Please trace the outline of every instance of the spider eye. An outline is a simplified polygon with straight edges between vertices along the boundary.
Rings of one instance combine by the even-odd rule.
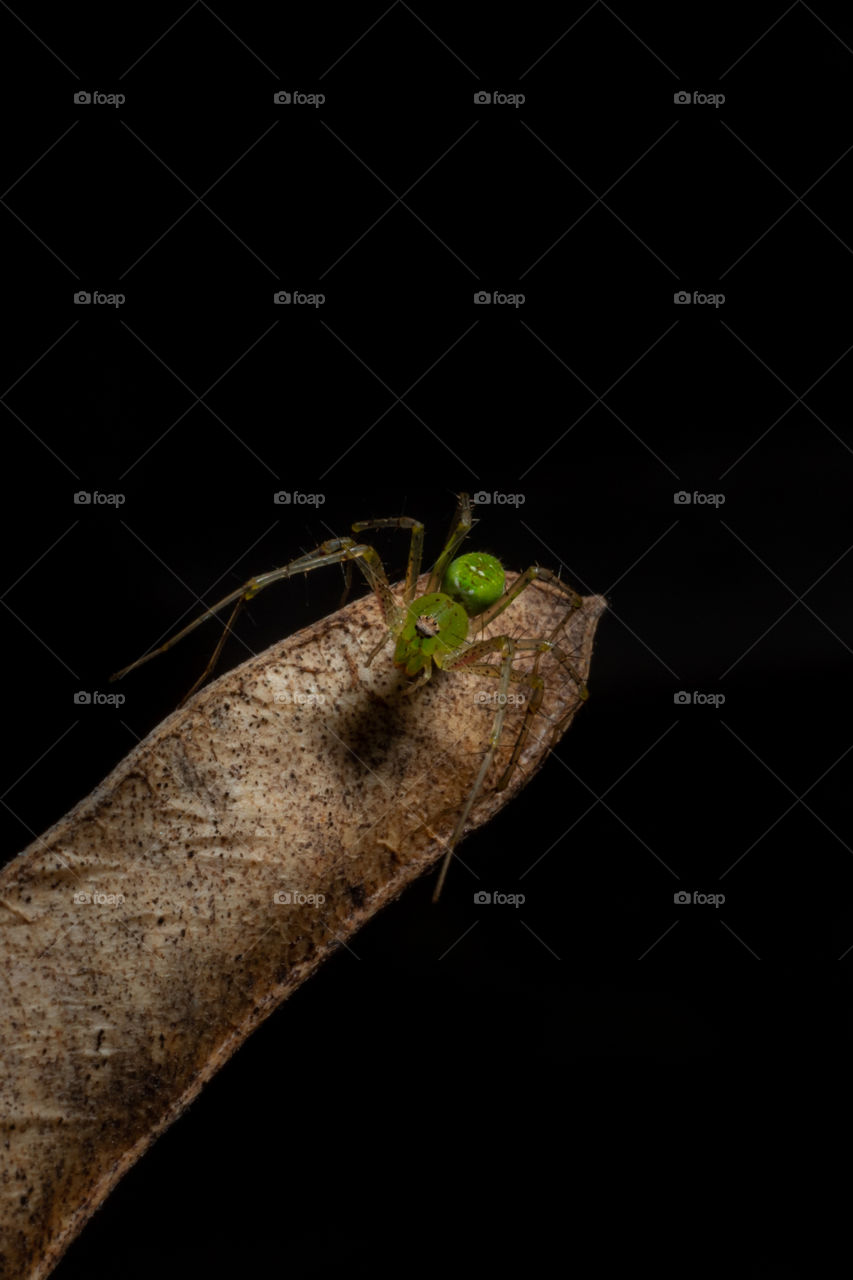
[[[500,562],[493,556],[483,553],[472,552],[463,555],[454,560],[447,569],[442,587],[443,592],[465,608],[469,616],[475,616],[488,608],[503,595],[505,584],[505,572]]]
[[[416,633],[423,638],[433,638],[440,634],[440,627],[435,617],[428,615],[420,615],[417,619],[415,626]]]

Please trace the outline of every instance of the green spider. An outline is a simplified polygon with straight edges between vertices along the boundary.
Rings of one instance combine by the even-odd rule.
[[[510,760],[496,788],[501,791],[509,784],[546,690],[538,669],[543,653],[548,653],[568,671],[583,701],[589,696],[584,681],[555,639],[571,615],[582,606],[582,598],[552,571],[535,565],[520,574],[511,588],[505,591],[505,570],[497,558],[477,551],[456,556],[473,523],[470,497],[463,493],[460,498],[447,540],[431,572],[424,595],[415,595],[423,561],[424,524],[406,515],[354,523],[352,533],[391,528],[410,530],[410,547],[401,604],[393,595],[381,558],[372,546],[350,537],[332,539],[286,565],[253,578],[215,604],[163,644],[114,674],[110,680],[117,680],[169,648],[231,603],[235,605],[205,670],[181,702],[182,706],[212,672],[243,606],[272,583],[328,565],[346,563],[346,599],[351,583],[352,563],[357,564],[378,599],[388,630],[367,658],[368,667],[392,637],[396,641],[393,663],[411,683],[407,693],[415,693],[431,679],[434,670],[462,670],[499,680],[498,705],[483,761],[447,847],[432,900],[439,899],[456,845],[461,838],[472,807],[490,767],[502,733],[510,681],[523,683],[532,690]],[[567,597],[567,612],[547,639],[518,639],[505,634],[474,640],[471,632],[485,630],[535,579],[550,583]],[[512,666],[516,653],[535,652],[532,667],[526,671]],[[491,654],[500,654],[500,666],[484,660]]]

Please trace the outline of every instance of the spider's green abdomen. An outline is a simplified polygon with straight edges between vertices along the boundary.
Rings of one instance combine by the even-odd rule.
[[[500,562],[494,557],[485,553],[472,552],[460,556],[450,564],[445,575],[442,590],[455,601],[464,607],[469,616],[475,616],[496,602],[503,595],[505,584],[505,572]]]

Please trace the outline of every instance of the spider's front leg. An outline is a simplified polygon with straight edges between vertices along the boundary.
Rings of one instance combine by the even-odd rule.
[[[411,517],[402,516],[385,518],[369,521],[360,521],[353,524],[352,531],[358,535],[366,531],[386,528],[409,529],[411,533],[403,600],[404,605],[408,606],[414,600],[417,583],[421,570],[424,539],[424,527],[423,523]]]
[[[532,582],[541,581],[548,583],[562,593],[568,600],[568,608],[565,616],[556,626],[549,639],[554,640],[570,616],[583,606],[583,599],[575,590],[562,581],[560,577],[551,570],[534,564],[520,574],[511,588],[497,601],[477,617],[479,627],[485,628],[511,604]]]
[[[424,536],[424,525],[413,517],[399,516],[357,522],[352,525],[353,532],[359,534],[365,531],[387,528],[409,529],[411,533],[409,551],[403,597],[404,611],[398,611],[393,622],[385,618],[389,623],[389,631],[376,645],[367,658],[366,665],[369,667],[395,631],[395,622],[398,626],[406,608],[410,605],[415,595],[417,583],[421,570]],[[343,607],[348,597],[351,586],[352,561],[346,565],[345,589],[339,607]]]
[[[182,700],[182,706],[213,670],[235,621],[244,606],[264,589],[279,581],[329,565],[345,562],[357,563],[377,598],[390,631],[399,626],[400,611],[395,601],[380,557],[371,545],[357,543],[354,538],[329,539],[313,551],[290,562],[284,566],[252,578],[218,602],[164,643],[111,676],[111,681],[119,680],[133,670],[169,649],[209,618],[213,617],[230,604],[234,607],[210,660],[202,674]]]

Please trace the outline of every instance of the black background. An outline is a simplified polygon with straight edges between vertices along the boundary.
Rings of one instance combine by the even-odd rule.
[[[537,780],[465,852],[486,887],[527,894],[523,910],[477,911],[467,873],[457,866],[437,909],[424,880],[365,930],[264,1026],[121,1185],[56,1270],[57,1277],[183,1275],[190,1261],[218,1276],[286,1259],[292,1277],[375,1270],[375,1220],[394,1204],[400,1221],[418,1180],[396,1179],[412,1160],[459,1163],[450,1142],[497,1149],[511,1119],[562,1148],[587,1079],[765,1068],[785,1054],[792,1018],[818,1021],[836,1052],[849,1044],[848,980],[853,944],[849,802],[850,513],[853,236],[850,214],[853,20],[815,5],[688,6],[563,5],[351,5],[343,14],[200,4],[128,11],[117,30],[114,9],[1,15],[6,46],[4,182],[4,539],[7,759],[2,814],[9,857],[64,813],[177,704],[214,643],[206,629],[126,682],[122,710],[73,703],[217,596],[369,516],[415,514],[428,524],[428,554],[437,554],[459,489],[521,496],[523,503],[481,505],[473,542],[518,570],[538,560],[609,600],[591,671],[592,700]],[[337,569],[265,593],[249,610],[225,656],[233,664],[335,608],[341,586]],[[405,570],[405,538],[376,535],[394,577]],[[677,890],[726,894],[722,907],[674,905]],[[274,305],[277,290],[325,294],[322,307]],[[125,294],[123,306],[73,304],[77,290]],[[74,104],[78,90],[126,94],[123,106]],[[326,94],[322,106],[273,104],[280,90]],[[473,304],[479,289],[525,295],[521,306]],[[323,494],[322,506],[274,504],[275,491]],[[78,491],[124,494],[123,506],[73,503]],[[476,91],[525,94],[524,105],[474,103]],[[722,706],[674,703],[678,690],[725,696]],[[674,304],[680,290],[725,296],[721,305]],[[724,495],[724,505],[674,502],[680,492]],[[672,100],[692,91],[726,95],[723,105]],[[431,1182],[437,1234],[446,1172]]]

